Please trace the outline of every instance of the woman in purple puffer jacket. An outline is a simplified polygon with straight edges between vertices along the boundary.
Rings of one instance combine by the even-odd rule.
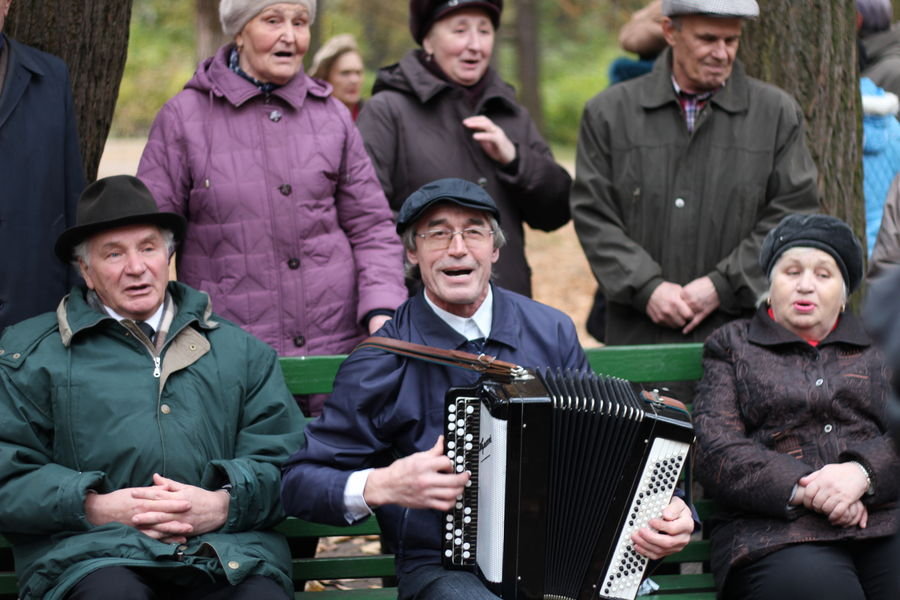
[[[178,279],[210,294],[219,312],[274,347],[282,357],[347,353],[367,334],[378,329],[407,295],[403,282],[401,243],[395,234],[387,202],[347,108],[331,96],[331,86],[306,76],[301,63],[309,44],[309,27],[315,15],[315,1],[223,0],[219,8],[224,31],[236,40],[200,64],[191,82],[162,108],[154,123],[137,174],[148,185],[162,210],[176,212],[188,219],[189,228],[178,254]],[[323,398],[301,399],[307,414],[319,414]]]

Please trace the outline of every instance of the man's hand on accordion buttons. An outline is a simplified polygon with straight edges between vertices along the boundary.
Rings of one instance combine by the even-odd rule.
[[[453,507],[457,497],[461,494],[470,476],[468,472],[454,473],[452,461],[443,452],[443,436],[439,436],[436,444],[430,450],[413,454],[395,461],[387,467],[373,470],[368,477],[364,491],[364,498],[369,507],[375,507],[387,504],[395,504],[411,508],[422,508],[446,511]]]
[[[661,517],[649,521],[648,526],[644,527],[633,534],[631,539],[636,551],[653,560],[662,558],[680,551],[687,545],[694,528],[694,522],[691,510],[680,497],[673,497],[670,503],[664,510]]]

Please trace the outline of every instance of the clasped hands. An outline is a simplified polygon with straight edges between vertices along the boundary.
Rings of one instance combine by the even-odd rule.
[[[809,509],[820,513],[828,517],[829,522],[836,526],[845,527],[858,526],[863,529],[867,526],[868,512],[861,499],[869,487],[865,476],[857,464],[848,462],[829,464],[799,480],[790,504],[796,506],[802,505]]]
[[[712,281],[707,275],[694,280],[683,286],[670,282],[663,282],[654,290],[649,299],[645,311],[654,323],[676,329],[681,328],[684,335],[689,334],[693,330],[721,304],[718,294]]]
[[[179,482],[154,474],[152,486],[120,489],[106,494],[90,493],[85,497],[85,514],[88,521],[96,526],[116,522],[133,527],[150,537],[168,543],[184,543],[189,538],[215,530],[223,526],[227,520],[230,498],[226,490],[212,491]]]
[[[364,491],[364,497],[370,508],[386,504],[395,504],[411,508],[447,511],[451,509],[470,478],[469,472],[456,473],[452,461],[443,454],[443,435],[432,448],[397,460],[387,467],[375,469],[369,474]],[[658,559],[679,551],[687,545],[694,527],[694,523],[691,510],[681,498],[675,496],[659,518],[650,520],[647,526],[632,534],[632,542],[638,552],[651,559]]]

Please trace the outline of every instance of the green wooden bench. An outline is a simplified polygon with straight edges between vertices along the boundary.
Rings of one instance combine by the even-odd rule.
[[[587,350],[591,366],[598,372],[638,382],[697,380],[702,374],[700,344],[608,347]],[[708,568],[709,546],[706,540],[696,540],[680,553],[667,558],[652,579],[661,586],[657,596],[668,600],[714,600],[713,582]],[[298,558],[293,559],[293,579],[298,582],[306,580],[355,580],[387,577],[394,574],[393,555],[358,555],[334,557]],[[280,362],[290,389],[294,394],[326,393],[332,391],[332,383],[343,356],[284,358]],[[375,519],[350,527],[333,527],[290,518],[277,527],[293,545],[308,539],[335,536],[372,536],[380,533]],[[296,598],[311,600],[396,600],[396,588],[375,588],[371,589],[329,590],[318,592],[296,592]],[[0,600],[16,598],[16,583],[9,544],[0,536]],[[706,519],[712,508],[710,501],[695,501],[701,519]]]

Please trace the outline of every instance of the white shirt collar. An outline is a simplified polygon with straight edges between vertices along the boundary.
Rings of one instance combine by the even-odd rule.
[[[160,328],[162,318],[165,306],[165,302],[162,302],[155,313],[150,318],[143,320],[154,328],[154,332],[158,332]],[[127,318],[120,315],[107,305],[103,304],[105,311],[112,317],[119,321]]]
[[[490,334],[492,323],[492,308],[493,300],[492,287],[489,285],[487,295],[472,317],[465,318],[451,313],[437,306],[429,297],[427,292],[424,293],[425,300],[439,318],[449,325],[450,327],[468,340],[472,340],[480,338],[487,338]]]

